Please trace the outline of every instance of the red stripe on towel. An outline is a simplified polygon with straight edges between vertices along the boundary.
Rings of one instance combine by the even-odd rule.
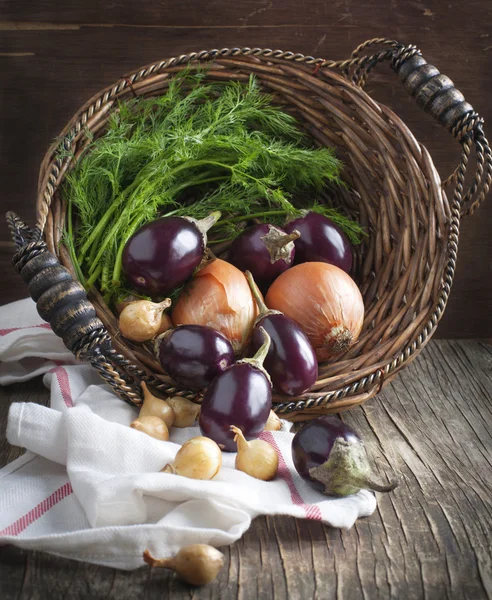
[[[50,325],[47,323],[44,323],[40,324],[22,327],[17,327],[5,329],[0,329],[0,336],[4,336],[10,333],[21,330],[33,328],[51,329]]]
[[[54,373],[57,379],[58,384],[64,401],[67,407],[73,407],[73,402],[69,379],[67,372],[64,367],[58,366],[49,371]]]
[[[308,519],[317,520],[322,520],[321,512],[318,506],[304,503],[301,496],[296,487],[292,476],[286,463],[282,453],[273,435],[270,431],[263,431],[259,437],[271,444],[276,451],[279,459],[278,476],[285,481],[289,489],[292,501],[295,505],[300,506],[305,510],[306,516]]]
[[[0,536],[16,536],[23,532],[25,529],[37,520],[53,507],[73,492],[70,482],[69,481],[23,516],[0,532]]]

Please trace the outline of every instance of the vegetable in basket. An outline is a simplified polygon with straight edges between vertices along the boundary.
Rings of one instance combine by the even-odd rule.
[[[210,327],[225,335],[231,343],[235,353],[240,354],[250,339],[255,319],[258,313],[256,304],[244,274],[231,264],[220,259],[216,259],[198,271],[181,292],[172,312],[172,320],[175,326],[195,324]]]
[[[142,342],[150,340],[156,336],[162,329],[163,325],[167,328],[167,322],[164,318],[164,310],[171,306],[171,300],[167,298],[160,303],[156,303],[145,300],[138,300],[129,303],[124,307],[119,316],[119,329],[121,334],[129,340],[137,342]]]
[[[259,287],[263,289],[267,288],[279,275],[292,266],[295,254],[294,241],[299,237],[299,233],[295,230],[288,234],[282,229],[270,224],[258,224],[247,229],[235,239],[228,250],[227,260],[242,271],[250,271]]]
[[[318,372],[318,364],[314,350],[308,338],[295,321],[275,310],[269,310],[263,301],[250,271],[245,273],[260,311],[253,330],[251,346],[253,351],[257,351],[262,344],[263,338],[261,330],[265,328],[271,339],[271,344],[264,365],[270,376],[275,389],[287,395],[298,395],[308,391],[317,380]]]
[[[345,496],[357,493],[360,489],[365,488],[381,492],[390,492],[398,486],[396,481],[386,485],[374,481],[372,475],[364,444],[357,432],[337,418],[332,416],[322,416],[306,424],[295,435],[292,441],[292,454],[294,465],[300,476],[316,489],[328,495],[335,496]]]
[[[350,242],[340,227],[324,215],[311,211],[307,211],[304,215],[292,220],[284,226],[285,231],[289,233],[296,231],[301,235],[295,242],[295,264],[306,262],[326,262],[334,265],[349,273],[352,266],[352,250]]]
[[[217,222],[221,215],[220,211],[215,211],[200,221],[189,217],[169,217],[156,220],[142,227],[129,239],[124,248],[122,262],[124,272],[129,282],[134,288],[151,296],[155,296],[167,294],[190,278],[195,270],[203,260],[207,243],[207,231]]]
[[[263,362],[268,352],[270,344],[270,338],[264,329],[264,343],[254,357],[238,361],[215,379],[206,391],[201,406],[199,425],[203,435],[211,438],[225,451],[235,451],[234,434],[230,429],[230,425],[236,425],[243,433],[247,440],[258,437],[264,428],[270,413],[272,396],[270,379],[263,366]]]
[[[277,278],[269,289],[266,298],[266,303],[269,308],[280,311],[298,324],[310,340],[319,361],[330,359],[345,351],[356,342],[362,328],[364,317],[364,303],[358,287],[348,274],[336,266],[322,262],[308,262],[292,267]]]
[[[157,352],[161,365],[169,376],[179,384],[190,389],[201,389],[207,387],[215,377],[227,369],[235,361],[233,348],[226,336],[210,327],[199,325],[182,325],[166,332],[157,339]]]

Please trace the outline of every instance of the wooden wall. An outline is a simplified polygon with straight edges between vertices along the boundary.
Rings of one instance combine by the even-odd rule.
[[[63,0],[0,0],[0,172],[2,213],[13,208],[26,220],[34,219],[34,201],[38,168],[45,149],[80,105],[91,95],[135,68],[164,57],[194,50],[235,46],[255,46],[288,49],[326,58],[344,58],[361,42],[370,37],[385,36],[419,45],[427,60],[453,79],[466,98],[486,118],[486,131],[492,138],[492,79],[492,3],[488,0],[470,0],[466,3],[447,0],[410,1],[406,0],[312,0],[308,2],[289,0],[222,0],[170,2],[166,0]],[[457,276],[449,305],[438,332],[441,337],[492,337],[492,234],[492,197],[477,214],[463,223]],[[455,167],[459,158],[459,148],[456,142],[409,99],[388,67],[383,65],[372,77],[366,89],[377,99],[391,106],[429,149],[441,174],[445,177]],[[0,267],[4,274],[0,282],[0,303],[26,296],[26,290],[9,266],[12,250],[5,225],[0,222]]]

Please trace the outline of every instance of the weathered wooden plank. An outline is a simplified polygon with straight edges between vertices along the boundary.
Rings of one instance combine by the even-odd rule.
[[[481,342],[430,342],[423,354],[374,400],[359,408],[343,413],[342,418],[359,430],[366,441],[378,474],[382,478],[394,471],[399,473],[400,485],[392,494],[378,495],[378,511],[371,517],[361,521],[350,531],[332,530],[318,523],[284,518],[258,518],[240,541],[225,550],[227,564],[216,582],[200,590],[192,590],[165,571],[145,568],[129,573],[77,563],[40,553],[23,552],[11,547],[0,548],[0,586],[3,598],[74,598],[103,597],[123,599],[138,597],[276,599],[292,598],[399,599],[469,598],[475,600],[492,597],[492,500],[492,410],[490,404],[492,389],[492,347]],[[26,400],[46,403],[47,393],[38,381],[3,389],[0,404],[0,423],[5,423],[7,407],[11,401]],[[10,461],[19,451],[4,442],[0,447],[0,464]]]

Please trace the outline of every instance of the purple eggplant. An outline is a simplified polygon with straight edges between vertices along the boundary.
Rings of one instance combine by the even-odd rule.
[[[352,266],[352,250],[350,242],[341,229],[327,217],[314,212],[308,212],[303,216],[291,221],[284,226],[286,232],[298,231],[300,236],[295,243],[296,250],[295,257],[295,264],[307,262],[325,262],[337,266],[349,274]]]
[[[161,365],[169,376],[181,385],[191,389],[201,389],[207,387],[217,375],[223,372],[235,362],[234,352],[230,342],[223,334],[209,327],[198,325],[183,325],[162,334],[157,341],[157,352]]]
[[[166,295],[189,278],[202,261],[205,252],[207,241],[206,233],[222,215],[218,210],[199,221],[186,217],[165,217],[149,223],[140,228],[127,242],[123,252],[122,263],[123,269],[128,280],[133,287],[151,296]]]
[[[330,496],[345,496],[356,493],[363,488],[381,492],[390,492],[399,484],[395,481],[385,485],[374,481],[364,445],[358,433],[339,419],[332,416],[323,416],[309,422],[297,432],[292,441],[292,454],[294,465],[300,476],[315,488]]]
[[[288,234],[280,228],[269,224],[259,224],[248,228],[233,241],[228,252],[228,261],[242,271],[250,271],[261,289],[265,289],[283,272],[292,266],[295,253],[294,241],[299,237],[299,233],[293,228]]]
[[[256,320],[251,341],[252,350],[256,351],[262,344],[261,328],[265,328],[271,339],[271,346],[263,364],[271,377],[274,388],[284,394],[295,396],[308,391],[316,382],[318,375],[318,365],[315,352],[307,336],[294,321],[279,311],[268,309],[261,296],[251,273],[247,270],[246,275],[260,312]]]
[[[216,377],[205,393],[201,406],[199,422],[200,428],[203,435],[212,439],[225,451],[235,452],[237,447],[234,441],[235,434],[230,430],[230,426],[234,425],[240,429],[247,440],[256,439],[263,430],[271,410],[272,394],[271,389],[272,385],[268,374],[262,366],[270,346],[270,339],[267,333],[263,330],[264,342],[253,358],[241,360]]]

